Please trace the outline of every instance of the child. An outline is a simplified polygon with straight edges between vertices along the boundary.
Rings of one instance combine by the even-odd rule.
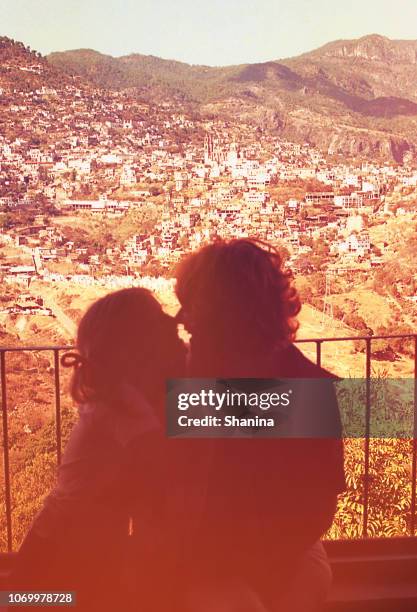
[[[166,379],[184,375],[186,349],[178,337],[175,321],[165,313],[150,292],[141,288],[130,288],[109,294],[95,302],[84,315],[79,325],[75,351],[63,356],[62,365],[74,367],[70,392],[79,408],[79,419],[72,432],[58,471],[57,483],[35,519],[19,552],[10,585],[14,590],[61,591],[77,591],[77,609],[91,611],[137,608],[141,602],[132,601],[125,578],[124,568],[128,566],[129,536],[132,498],[142,498],[140,509],[145,521],[155,503],[149,484],[157,492],[164,480],[152,483],[153,467],[161,463],[157,457],[160,441],[164,438],[162,406],[165,394]],[[130,472],[132,448],[136,454],[137,473]]]

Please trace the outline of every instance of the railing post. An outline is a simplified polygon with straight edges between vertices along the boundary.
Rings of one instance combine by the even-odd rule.
[[[9,456],[8,418],[7,396],[6,375],[6,360],[5,351],[0,349],[1,396],[2,402],[2,417],[3,439],[3,455],[4,471],[5,493],[6,526],[7,530],[7,543],[8,551],[12,552],[12,526],[11,503],[10,467]]]
[[[366,340],[366,402],[365,425],[365,450],[364,473],[364,502],[363,525],[363,537],[367,538],[368,532],[369,497],[369,475],[370,453],[370,427],[371,405],[371,343],[371,339],[369,336]]]
[[[56,432],[57,456],[57,462],[59,466],[61,462],[62,452],[62,443],[61,420],[61,412],[60,389],[59,350],[60,349],[54,349],[54,368],[55,390],[55,410]]]
[[[411,492],[411,509],[410,526],[411,536],[415,535],[416,493],[416,483],[417,461],[417,335],[414,335],[414,401],[413,424],[412,456]]]
[[[316,340],[316,362],[317,366],[321,367],[321,349],[322,341],[320,340]]]

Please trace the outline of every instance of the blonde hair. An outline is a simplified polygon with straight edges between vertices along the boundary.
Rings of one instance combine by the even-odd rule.
[[[74,366],[71,388],[72,397],[78,404],[98,400],[110,401],[117,400],[122,382],[127,381],[140,387],[147,388],[154,382],[174,374],[185,354],[184,346],[178,337],[174,320],[163,312],[160,304],[148,290],[141,288],[130,288],[111,293],[95,302],[84,315],[79,324],[76,343],[77,351],[64,355],[62,359],[63,366]]]

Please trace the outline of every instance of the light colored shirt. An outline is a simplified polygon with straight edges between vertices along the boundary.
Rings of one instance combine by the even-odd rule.
[[[118,410],[103,403],[97,403],[79,406],[79,418],[72,431],[63,455],[62,462],[58,469],[57,481],[53,489],[45,499],[43,507],[35,518],[32,529],[44,537],[58,536],[67,523],[88,516],[88,511],[104,495],[110,490],[112,483],[116,483],[124,462],[124,451],[133,439],[153,431],[162,431],[162,425],[151,406],[133,386],[126,384],[121,389],[121,402],[126,409]]]

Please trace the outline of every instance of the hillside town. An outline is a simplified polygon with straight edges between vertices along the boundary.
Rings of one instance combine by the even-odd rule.
[[[1,272],[5,283],[28,286],[35,277],[51,284],[73,280],[82,285],[101,283],[126,286],[143,277],[169,278],[183,254],[217,238],[255,237],[278,248],[290,269],[296,273],[368,274],[392,258],[389,232],[379,231],[393,219],[402,218],[414,223],[417,217],[417,169],[411,157],[402,163],[348,159],[334,151],[321,151],[308,143],[292,143],[257,125],[206,116],[174,99],[145,104],[128,91],[93,90],[78,77],[58,76],[40,55],[19,47],[2,66],[0,96],[2,111],[0,139],[0,212]],[[417,289],[415,279],[406,286],[400,278],[398,289],[415,301]],[[28,87],[27,75],[37,80]]]
[[[295,271],[313,270],[314,243],[319,243],[328,252],[328,267],[337,271],[367,269],[382,264],[385,244],[372,244],[368,226],[377,224],[394,215],[416,215],[417,206],[413,199],[402,206],[392,205],[394,194],[412,194],[417,184],[417,171],[408,167],[395,167],[391,165],[331,163],[319,152],[308,145],[292,144],[260,133],[251,143],[249,132],[243,143],[232,141],[233,127],[217,122],[198,123],[181,116],[169,115],[169,120],[158,121],[158,112],[141,111],[149,120],[136,122],[116,116],[110,121],[86,123],[82,131],[76,122],[62,143],[31,145],[22,139],[0,138],[2,241],[32,251],[33,265],[24,270],[3,260],[2,268],[9,276],[48,275],[49,262],[73,261],[75,270],[93,274],[102,265],[110,274],[123,263],[126,274],[135,273],[151,262],[157,263],[162,274],[186,252],[216,238],[255,237],[286,248],[289,254],[289,262]],[[122,243],[109,243],[105,251],[66,240],[62,218],[69,217],[82,228],[93,217],[117,220],[133,211],[144,211],[150,206],[158,208],[158,219],[150,232],[132,224],[132,235]],[[184,131],[196,130],[196,141],[185,139],[179,152],[170,135],[171,126]],[[281,197],[282,186],[289,194],[295,185],[298,197]],[[120,130],[120,144],[112,140],[112,130]],[[55,125],[45,117],[47,133]],[[198,134],[204,129],[203,143],[198,141]],[[25,225],[18,224],[19,212]],[[35,215],[24,215],[37,208]]]

